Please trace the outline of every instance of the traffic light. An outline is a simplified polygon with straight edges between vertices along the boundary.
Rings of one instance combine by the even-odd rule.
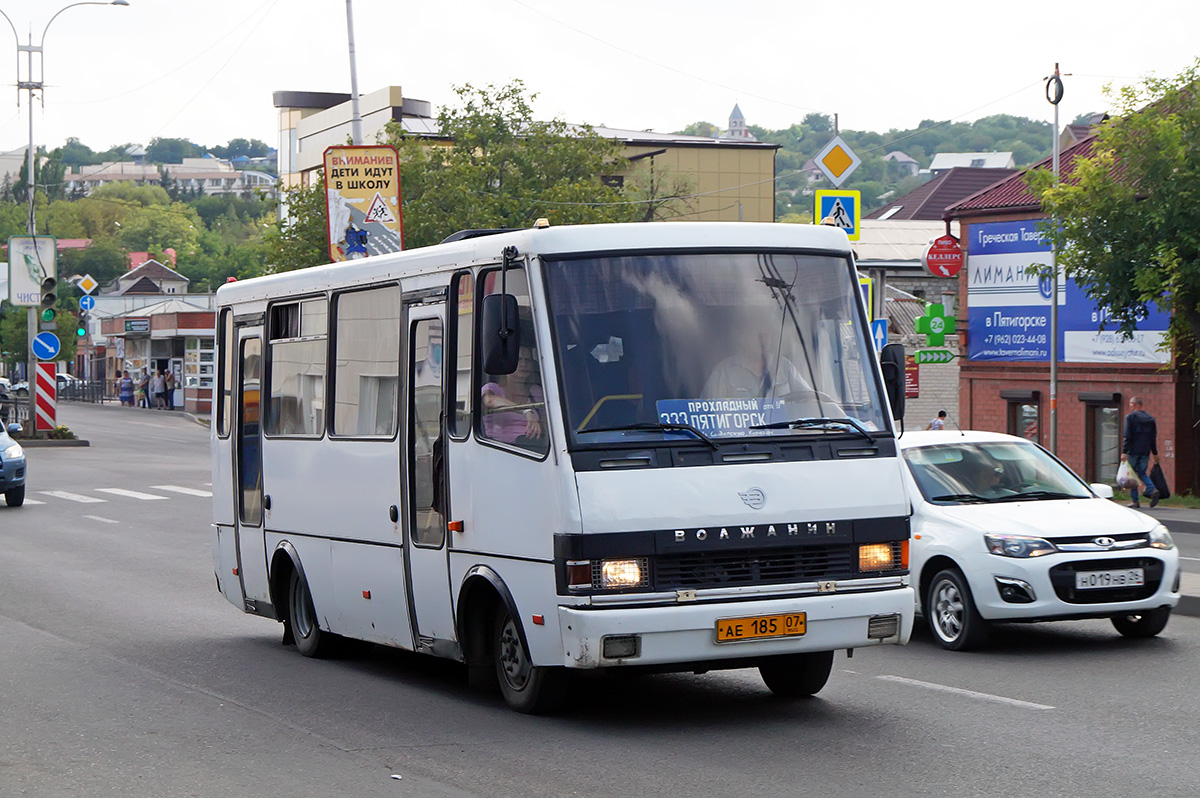
[[[50,321],[54,318],[53,313],[54,309],[57,304],[57,296],[56,291],[57,281],[55,277],[49,276],[41,282],[41,298],[40,303],[43,310],[42,320]],[[51,311],[50,317],[46,319],[45,312],[46,308]]]
[[[78,315],[77,322],[77,327],[76,331],[77,337],[82,338],[86,336],[88,330],[87,326],[88,320],[88,315],[87,311],[81,310]]]

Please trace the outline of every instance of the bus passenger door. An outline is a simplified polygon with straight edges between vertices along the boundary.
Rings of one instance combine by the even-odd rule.
[[[262,341],[260,330],[239,329],[237,375],[235,396],[234,489],[237,506],[236,529],[238,571],[247,610],[263,613],[270,604],[263,524],[263,488],[260,407],[262,368]]]
[[[412,304],[408,313],[405,445],[404,454],[407,479],[406,558],[414,639],[417,649],[453,656],[457,651],[452,605],[446,523],[446,486],[443,463],[445,440],[442,364],[443,354],[444,300],[439,298],[436,304]]]

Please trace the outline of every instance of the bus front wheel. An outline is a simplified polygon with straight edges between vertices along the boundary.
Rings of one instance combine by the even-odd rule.
[[[496,614],[492,644],[492,652],[502,696],[510,708],[524,714],[543,714],[552,712],[560,708],[565,699],[567,675],[561,667],[538,666],[533,664],[528,650],[523,641],[517,622],[507,609],[501,608]]]
[[[304,577],[298,570],[293,570],[289,579],[288,600],[289,622],[298,651],[304,656],[318,658],[326,656],[331,653],[334,636],[320,629],[310,590]]]
[[[759,666],[760,674],[765,684],[775,695],[785,698],[799,698],[812,696],[824,687],[831,673],[834,651],[784,655],[773,657],[762,662]]]

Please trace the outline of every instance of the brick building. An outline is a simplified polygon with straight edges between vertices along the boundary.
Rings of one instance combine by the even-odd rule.
[[[1027,188],[1022,171],[949,207],[947,217],[959,221],[967,264],[959,279],[959,321],[966,357],[960,361],[959,412],[964,427],[1018,434],[1048,446],[1050,413],[1049,340],[1050,281],[1028,273],[1029,264],[1050,265],[1050,251],[1037,226],[1044,219],[1037,197]],[[1196,490],[1200,477],[1195,466],[1197,451],[1197,392],[1192,371],[1159,345],[1165,340],[1169,315],[1155,312],[1142,322],[1134,339],[1126,340],[1105,324],[1106,310],[1095,306],[1069,278],[1059,280],[1059,355],[1056,422],[1058,456],[1088,481],[1113,483],[1120,453],[1123,422],[1131,396],[1142,396],[1158,425],[1158,446],[1164,471],[1174,490]],[[1070,180],[1076,158],[1090,157],[1096,139],[1089,136],[1060,154],[1062,180]],[[1030,168],[1050,169],[1049,159]]]

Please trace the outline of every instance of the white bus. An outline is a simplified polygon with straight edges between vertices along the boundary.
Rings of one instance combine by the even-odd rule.
[[[570,672],[603,670],[690,671],[757,666],[769,690],[784,696],[811,695],[825,686],[835,650],[908,642],[915,607],[907,569],[910,504],[905,494],[889,405],[903,402],[903,356],[876,357],[847,237],[840,229],[820,226],[680,223],[546,227],[459,234],[437,246],[225,284],[218,292],[218,386],[212,425],[215,569],[220,590],[237,608],[284,623],[284,638],[306,656],[323,656],[342,637],[463,661],[473,687],[496,687],[518,712],[547,712],[561,702]]]

